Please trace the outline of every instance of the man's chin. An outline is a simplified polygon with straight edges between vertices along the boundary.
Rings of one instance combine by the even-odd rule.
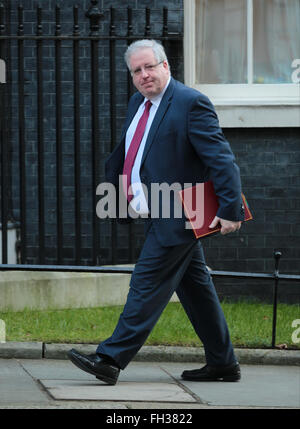
[[[153,89],[151,89],[153,90],[149,89],[148,90],[144,88],[140,91],[144,97],[150,99],[158,95]]]

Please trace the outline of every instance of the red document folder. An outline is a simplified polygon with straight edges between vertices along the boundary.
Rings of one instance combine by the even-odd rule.
[[[183,205],[185,214],[190,223],[196,238],[204,237],[204,236],[215,233],[221,230],[220,224],[212,229],[209,226],[216,215],[219,206],[217,197],[214,190],[213,183],[209,181],[179,191],[179,196]],[[252,219],[252,215],[245,197],[242,193],[242,197],[245,214],[244,222]]]

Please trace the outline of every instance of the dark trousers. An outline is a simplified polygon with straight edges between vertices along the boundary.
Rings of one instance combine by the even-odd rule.
[[[111,337],[99,344],[96,352],[110,357],[118,364],[121,369],[125,368],[144,343],[167,304],[175,291],[204,347],[207,364],[212,365],[225,365],[236,361],[227,326],[211,277],[206,266],[202,246],[200,240],[171,247],[162,247],[157,241],[153,226],[151,226],[148,231],[144,245],[131,278],[130,288],[124,308],[117,325]]]

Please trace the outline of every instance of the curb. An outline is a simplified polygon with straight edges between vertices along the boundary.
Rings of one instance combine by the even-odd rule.
[[[0,358],[7,359],[11,358],[28,359],[67,359],[67,351],[74,348],[83,353],[88,354],[95,353],[96,344],[49,344],[41,342],[7,342],[5,343],[0,343]],[[164,346],[143,346],[133,360],[143,362],[190,362],[205,363],[205,356],[203,347],[186,347]],[[240,364],[263,365],[289,365],[300,366],[300,350],[259,349],[243,349],[235,348],[235,352]]]
[[[5,359],[10,358],[16,358],[41,359],[43,356],[43,342],[5,342],[0,344],[0,357]]]

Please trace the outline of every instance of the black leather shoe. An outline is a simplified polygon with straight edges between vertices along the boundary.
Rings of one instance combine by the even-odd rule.
[[[211,366],[207,365],[200,369],[190,370],[183,371],[181,376],[184,380],[195,381],[223,381],[232,382],[240,380],[241,376],[240,365],[236,362],[230,365],[222,366]]]
[[[111,363],[107,359],[103,358],[96,354],[86,355],[80,353],[74,349],[73,349],[68,352],[68,356],[71,361],[79,368],[91,374],[95,375],[97,379],[99,379],[104,382],[111,385],[115,385],[119,376],[120,370],[117,366]]]

